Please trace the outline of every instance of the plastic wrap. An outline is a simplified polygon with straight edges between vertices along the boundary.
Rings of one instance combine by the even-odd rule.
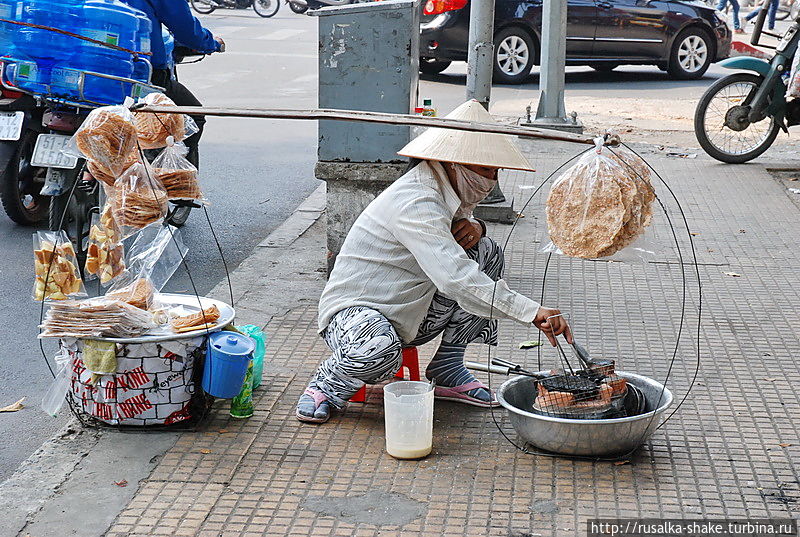
[[[137,337],[156,326],[148,312],[121,301],[106,296],[83,300],[72,300],[53,303],[40,326],[41,332],[38,338],[58,337],[90,338],[109,337]]]
[[[59,353],[55,355],[54,359],[57,367],[57,373],[51,384],[42,399],[41,406],[42,410],[49,415],[55,417],[62,407],[71,384],[71,354],[64,349],[60,349]]]
[[[184,157],[188,153],[188,149],[183,143],[168,143],[167,147],[153,160],[152,165],[156,175],[164,187],[170,200],[189,200],[204,201],[198,180],[198,169]]]
[[[95,215],[90,229],[85,268],[86,281],[99,278],[101,283],[105,285],[121,275],[125,269],[124,250],[121,233],[112,216],[109,206],[99,215]]]
[[[75,252],[72,244],[64,231],[38,231],[33,236],[33,243],[35,262],[35,280],[33,292],[33,297],[35,301],[50,300],[64,300],[68,298],[87,296],[78,268]]]
[[[135,125],[140,145],[144,149],[158,149],[166,146],[170,136],[176,141],[180,142],[199,131],[198,127],[191,117],[181,114],[134,112]],[[138,101],[147,105],[176,107],[175,103],[168,97],[161,93],[151,93]]]
[[[93,109],[72,138],[72,144],[79,155],[94,162],[95,171],[105,176],[118,176],[132,165],[138,158],[136,130],[133,123],[133,114],[123,106],[110,106]]]
[[[189,249],[183,244],[179,230],[170,226],[153,225],[145,228],[138,234],[129,249],[126,258],[127,267],[123,275],[114,281],[106,294],[107,298],[114,298],[143,309],[157,308],[156,293],[164,287],[182,262]]]
[[[168,203],[165,190],[156,177],[150,165],[140,162],[136,162],[121,175],[112,189],[107,189],[108,203],[112,208],[114,218],[120,227],[123,237],[127,237],[139,230],[149,225],[160,221],[167,215]]]
[[[595,150],[587,153],[568,169],[553,183],[546,204],[548,230],[552,242],[545,247],[545,251],[586,259],[605,258],[614,255],[630,246],[644,234],[652,219],[652,204],[655,199],[655,193],[651,184],[649,168],[643,160],[629,152],[621,150],[612,151],[602,147],[602,139],[597,139]],[[649,251],[645,248],[636,248],[643,254]]]
[[[796,98],[800,97],[800,54],[795,54],[792,63],[789,80],[787,86],[787,92],[786,94],[787,98]]]

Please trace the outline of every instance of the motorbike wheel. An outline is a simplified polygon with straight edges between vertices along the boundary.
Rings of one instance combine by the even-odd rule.
[[[0,173],[0,196],[4,210],[11,220],[20,225],[31,226],[44,221],[48,217],[49,197],[39,195],[42,185],[46,169],[31,166],[30,162],[37,135],[33,130],[23,133],[14,155],[4,171]]]
[[[254,0],[252,5],[255,12],[261,17],[265,18],[269,18],[273,16],[278,12],[280,5],[280,0]]]
[[[191,7],[199,14],[209,14],[216,10],[217,6],[210,4],[208,0],[205,1],[201,0],[190,0]]]
[[[309,7],[307,5],[303,6],[290,1],[289,3],[288,3],[291,10],[292,11],[297,14],[303,14],[308,11]]]
[[[718,80],[708,88],[698,103],[694,119],[694,128],[697,139],[703,149],[712,157],[725,163],[742,163],[752,160],[766,151],[774,142],[780,127],[773,117],[752,124],[747,117],[750,108],[749,101],[763,81],[762,77],[746,73],[737,73]]]

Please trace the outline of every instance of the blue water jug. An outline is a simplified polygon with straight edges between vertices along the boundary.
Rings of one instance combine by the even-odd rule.
[[[152,29],[152,24],[149,18],[144,12],[134,9],[139,22],[137,36],[137,44],[135,50],[138,52],[147,53],[151,52],[150,36]],[[148,55],[141,55],[134,62],[133,78],[138,81],[146,83],[150,83],[151,67]]]
[[[249,364],[255,349],[255,343],[251,338],[235,332],[223,331],[209,335],[202,384],[203,390],[214,397],[227,399],[232,398],[239,394],[243,385]]]
[[[39,93],[45,92],[50,83],[52,69],[57,62],[68,62],[76,53],[76,39],[50,30],[31,27],[21,27],[14,35],[15,57],[35,62],[35,70],[29,62],[22,62],[16,69],[16,83],[22,89]],[[17,10],[17,19],[23,22],[59,29],[72,30],[79,27],[77,14],[82,0],[23,0]]]
[[[130,53],[87,41],[80,41],[73,57],[69,62],[63,62],[54,70],[52,84],[54,93],[74,98],[79,98],[77,84],[82,72],[97,73],[129,79],[133,76],[133,58]],[[114,0],[90,0],[81,5],[79,34],[110,45],[114,45],[130,50],[137,49],[139,22],[136,10],[121,2]],[[83,80],[83,93],[79,96],[88,101],[103,104],[120,104],[131,91],[131,83],[129,83],[85,73]]]
[[[19,26],[8,23],[0,23],[0,57],[9,57],[13,58],[15,49],[14,38],[21,28]],[[18,20],[19,14],[18,12],[21,6],[21,0],[0,0],[0,19],[11,20]]]

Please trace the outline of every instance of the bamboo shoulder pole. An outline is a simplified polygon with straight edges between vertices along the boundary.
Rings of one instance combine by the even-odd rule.
[[[586,144],[593,144],[593,137],[552,130],[547,130],[511,125],[480,123],[462,120],[402,114],[330,109],[268,109],[250,108],[242,109],[213,107],[165,106],[150,106],[136,105],[131,108],[137,112],[164,113],[178,113],[192,115],[273,119],[316,120],[355,121],[396,125],[431,127],[511,135],[529,138],[537,138]]]

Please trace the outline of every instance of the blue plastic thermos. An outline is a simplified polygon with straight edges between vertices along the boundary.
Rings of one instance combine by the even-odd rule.
[[[250,361],[253,357],[255,344],[251,338],[235,332],[222,331],[210,335],[208,342],[202,382],[202,387],[208,394],[218,398],[227,399],[233,398],[239,394],[243,385]]]

